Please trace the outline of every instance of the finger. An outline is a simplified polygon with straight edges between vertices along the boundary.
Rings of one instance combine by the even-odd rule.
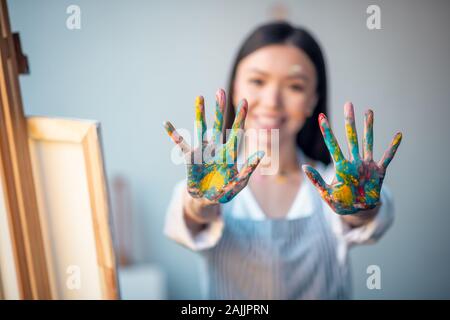
[[[228,150],[226,149],[230,146],[227,144],[222,144],[217,147],[216,145],[216,148],[214,152],[214,162],[218,164],[227,164],[228,162],[227,158],[228,154]]]
[[[345,126],[347,139],[348,149],[350,153],[350,160],[358,160],[360,159],[358,142],[356,128],[355,123],[354,108],[352,102],[347,102],[344,106]]]
[[[364,128],[363,147],[363,157],[364,161],[372,161],[373,159],[373,111],[369,109],[369,110],[366,111],[365,116]]]
[[[233,124],[232,129],[242,129],[244,126],[245,119],[247,114],[248,106],[247,100],[245,99],[244,99],[240,101],[237,109],[237,113]]]
[[[204,105],[204,99],[201,95],[196,98],[195,105],[196,115],[195,120],[197,133],[198,141],[200,148],[203,148],[204,143],[206,139],[206,134],[205,136],[206,128],[205,114]]]
[[[239,102],[236,115],[232,126],[231,131],[229,138],[229,140],[236,136],[238,136],[240,130],[244,128],[245,119],[247,114],[248,106],[248,102],[244,99]]]
[[[169,121],[164,121],[163,125],[171,139],[179,146],[181,150],[184,154],[190,152],[191,150],[190,146],[187,144],[183,137],[179,134],[178,133],[174,127]]]
[[[241,169],[239,175],[245,178],[250,177],[262,159],[264,157],[265,153],[264,151],[257,151],[249,157],[244,165]]]
[[[329,194],[330,186],[323,180],[322,176],[318,173],[316,169],[309,165],[303,165],[302,168],[305,173],[310,180],[313,184],[319,191],[324,196]]]
[[[226,95],[224,90],[223,89],[219,89],[216,93],[216,103],[215,120],[213,128],[213,140],[216,145],[222,144],[221,137],[223,122],[223,116],[226,104]]]
[[[319,125],[326,145],[335,163],[344,160],[344,158],[342,152],[334,135],[330,127],[326,116],[322,113],[319,116]]]
[[[232,136],[226,144],[226,148],[225,146],[226,152],[226,163],[229,164],[233,164],[236,162],[237,156],[237,136]]]
[[[247,184],[249,179],[263,157],[265,153],[262,151],[258,151],[248,158],[245,165],[244,165],[237,176],[224,187],[222,191],[215,197],[215,200],[224,203],[229,201],[233,199]]]
[[[386,170],[389,164],[395,155],[396,152],[401,142],[402,138],[402,133],[398,132],[393,138],[389,147],[385,152],[382,158],[379,162],[378,165]]]
[[[201,189],[199,188],[198,179],[196,179],[194,173],[193,175],[193,170],[195,170],[193,166],[187,168],[187,174],[189,178],[187,180],[187,188],[188,192],[191,196],[195,198],[199,198],[203,197],[203,193]]]

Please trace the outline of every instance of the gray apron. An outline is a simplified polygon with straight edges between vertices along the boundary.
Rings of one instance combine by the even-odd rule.
[[[351,294],[351,281],[347,262],[343,265],[338,262],[335,236],[325,218],[323,210],[316,210],[309,216],[293,219],[274,219],[258,220],[234,218],[230,215],[224,215],[225,224],[222,236],[216,246],[205,251],[207,284],[207,298],[212,299],[349,299]]]

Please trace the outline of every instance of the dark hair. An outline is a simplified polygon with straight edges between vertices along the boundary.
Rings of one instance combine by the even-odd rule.
[[[319,45],[309,32],[301,28],[295,28],[288,23],[284,22],[273,22],[259,27],[250,34],[239,50],[234,62],[228,86],[228,100],[225,114],[224,125],[224,130],[230,129],[235,117],[235,107],[233,106],[234,84],[238,64],[244,58],[255,51],[266,46],[276,44],[285,44],[294,46],[304,51],[313,63],[315,67],[317,75],[317,85],[316,92],[318,96],[318,100],[312,116],[307,119],[303,127],[298,133],[296,138],[297,146],[311,159],[320,161],[326,164],[330,163],[330,156],[322,137],[318,122],[319,113],[327,113],[327,83],[325,65],[324,59]]]

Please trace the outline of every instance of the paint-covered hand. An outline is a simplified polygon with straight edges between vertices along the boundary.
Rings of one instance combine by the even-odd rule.
[[[226,98],[224,90],[219,89],[216,94],[216,106],[215,119],[211,141],[207,141],[204,103],[204,99],[200,96],[196,98],[196,103],[195,107],[196,119],[195,119],[198,141],[201,141],[200,146],[194,149],[191,148],[170,122],[165,122],[164,126],[167,132],[172,139],[181,149],[185,156],[187,168],[187,186],[189,194],[195,198],[205,198],[216,203],[225,203],[229,201],[241,191],[246,185],[251,175],[264,155],[264,151],[259,151],[249,157],[239,172],[237,166],[237,144],[239,131],[243,129],[248,107],[246,99],[240,101],[235,119],[226,144],[222,144],[222,135],[223,117],[226,104]]]
[[[319,114],[319,125],[327,147],[332,157],[335,167],[336,174],[331,185],[325,183],[321,176],[313,167],[306,165],[302,166],[304,171],[308,177],[318,190],[322,197],[335,212],[343,215],[356,213],[361,210],[372,209],[379,203],[381,189],[386,170],[389,164],[393,158],[402,139],[402,135],[400,132],[395,135],[389,147],[381,159],[378,163],[374,162],[373,157],[373,114],[372,110],[368,110],[365,115],[364,131],[362,157],[360,157],[355,122],[354,109],[352,103],[346,103],[344,107],[345,119],[345,128],[349,151],[349,160],[345,159],[334,135],[324,114]]]

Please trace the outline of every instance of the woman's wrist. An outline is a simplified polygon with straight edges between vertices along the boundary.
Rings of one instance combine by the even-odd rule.
[[[375,208],[362,211],[359,212],[355,214],[341,216],[345,223],[352,228],[355,228],[360,227],[367,224],[373,220],[376,216],[378,214],[381,203],[375,207]]]
[[[185,190],[184,194],[183,205],[184,216],[188,225],[196,228],[197,230],[199,226],[203,227],[215,220],[220,214],[220,205],[211,201],[207,199],[201,198],[194,198]]]

